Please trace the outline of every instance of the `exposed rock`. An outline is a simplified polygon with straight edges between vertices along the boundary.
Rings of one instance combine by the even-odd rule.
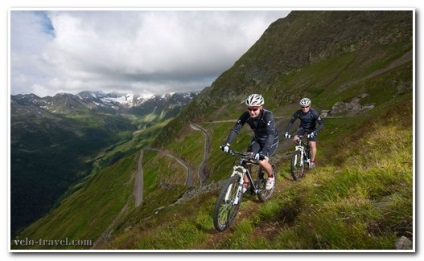
[[[374,104],[366,104],[362,105],[360,104],[360,100],[368,96],[368,94],[363,94],[358,97],[354,97],[350,102],[338,102],[334,104],[331,110],[332,115],[343,114],[347,116],[351,116],[363,113],[369,110],[374,108]]]
[[[330,110],[322,110],[320,116],[323,117],[327,117],[332,115],[332,111]]]
[[[396,242],[396,249],[399,250],[408,250],[412,249],[412,241],[406,237],[405,236],[401,236]]]
[[[198,186],[186,191],[183,196],[176,201],[170,206],[174,205],[184,203],[191,199],[200,195],[206,193],[213,191],[218,191],[226,180],[222,180],[224,181],[215,182],[217,183],[213,182],[212,183],[204,186]]]

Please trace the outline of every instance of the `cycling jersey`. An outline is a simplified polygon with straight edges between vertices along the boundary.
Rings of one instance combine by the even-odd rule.
[[[288,123],[286,127],[286,132],[290,132],[289,131],[296,119],[300,119],[300,123],[299,128],[309,132],[315,131],[313,132],[317,133],[324,127],[325,123],[317,111],[311,108],[308,112],[304,113],[300,110],[296,111],[293,115],[291,119]]]
[[[254,136],[252,140],[257,142],[262,147],[260,152],[265,155],[274,150],[278,144],[278,133],[275,126],[275,122],[273,114],[269,110],[262,109],[259,116],[251,119],[249,112],[245,111],[239,118],[228,136],[226,143],[230,144],[246,122],[254,132]]]

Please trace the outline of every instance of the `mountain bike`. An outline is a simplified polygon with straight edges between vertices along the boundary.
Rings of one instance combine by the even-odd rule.
[[[235,162],[240,161],[234,164],[232,173],[229,179],[224,184],[218,196],[217,202],[216,202],[213,215],[213,220],[216,230],[223,231],[229,227],[235,218],[240,207],[243,197],[243,188],[244,178],[246,175],[250,183],[250,194],[256,194],[259,200],[263,202],[267,201],[272,195],[275,188],[275,183],[273,188],[269,190],[265,189],[267,178],[267,173],[259,166],[254,170],[258,169],[257,179],[255,181],[252,176],[252,166],[258,165],[258,161],[252,158],[252,153],[240,152],[231,150],[227,153],[235,157]],[[275,164],[271,163],[273,170],[275,182],[277,178],[277,169]]]
[[[292,155],[291,160],[291,174],[294,180],[299,180],[304,176],[305,172],[305,166],[307,163],[308,167],[309,170],[310,166],[310,148],[308,140],[304,138],[308,138],[309,134],[305,136],[299,134],[299,139],[296,143],[295,150]],[[291,138],[290,134],[287,138]]]

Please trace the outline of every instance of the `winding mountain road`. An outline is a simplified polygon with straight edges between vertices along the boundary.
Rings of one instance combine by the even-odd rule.
[[[193,185],[193,168],[187,162],[168,151],[164,150],[154,149],[148,148],[150,149],[142,149],[139,156],[138,163],[137,171],[135,177],[134,185],[133,190],[133,195],[135,199],[135,207],[136,207],[140,206],[143,201],[143,185],[144,187],[143,178],[143,171],[142,160],[144,153],[145,150],[149,150],[156,151],[164,155],[172,158],[182,165],[187,171],[186,186],[190,187],[191,186]]]
[[[206,129],[197,124],[191,123],[190,122],[190,127],[195,130],[202,131],[205,136],[204,156],[198,171],[198,175],[200,182],[201,185],[206,181],[207,177],[206,173],[205,172],[205,167],[210,155],[210,137]]]
[[[143,176],[142,159],[144,154],[144,150],[141,150],[139,155],[138,162],[138,166],[133,189],[133,195],[135,198],[135,207],[136,207],[140,206],[143,201],[143,187],[144,183],[143,180]]]
[[[206,129],[197,124],[191,123],[190,127],[195,130],[201,131],[204,133],[205,137],[204,156],[198,171],[198,176],[201,185],[206,181],[207,177],[205,171],[205,167],[210,155],[210,137]],[[138,168],[134,184],[133,194],[135,198],[135,207],[139,207],[143,200],[143,170],[142,161],[144,150],[141,150],[138,161]],[[186,186],[189,187],[193,186],[193,175],[194,171],[191,165],[171,152],[166,150],[162,150],[149,148],[148,150],[156,151],[175,160],[183,166],[187,171]]]
[[[172,158],[182,165],[187,171],[186,186],[190,187],[191,186],[193,185],[193,172],[194,172],[192,167],[189,163],[182,159],[178,157],[174,154],[171,152],[166,150],[152,149],[150,148],[149,150],[157,151],[157,152],[161,153],[161,154]]]

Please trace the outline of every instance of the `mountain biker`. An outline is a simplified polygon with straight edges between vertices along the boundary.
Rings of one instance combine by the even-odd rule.
[[[269,190],[273,188],[275,181],[273,170],[271,165],[269,159],[273,154],[278,146],[279,141],[277,129],[276,131],[274,116],[272,112],[264,109],[264,98],[259,94],[252,94],[246,99],[245,103],[247,106],[247,111],[243,112],[230,132],[226,140],[225,145],[221,146],[222,150],[225,152],[229,152],[231,143],[239,132],[245,123],[247,123],[253,131],[254,135],[247,149],[247,151],[252,153],[260,166],[265,170],[268,176],[266,184],[266,189]],[[245,192],[249,184],[249,180],[245,176],[243,192]]]
[[[311,108],[311,100],[308,98],[302,98],[299,103],[302,109],[296,111],[293,115],[291,119],[288,123],[286,127],[285,133],[285,137],[288,138],[289,136],[288,132],[297,118],[301,121],[293,139],[296,143],[299,139],[299,135],[310,134],[306,137],[308,137],[309,144],[311,149],[310,168],[315,168],[315,160],[317,149],[316,145],[317,137],[318,132],[324,127],[325,123],[322,119],[317,111]]]

